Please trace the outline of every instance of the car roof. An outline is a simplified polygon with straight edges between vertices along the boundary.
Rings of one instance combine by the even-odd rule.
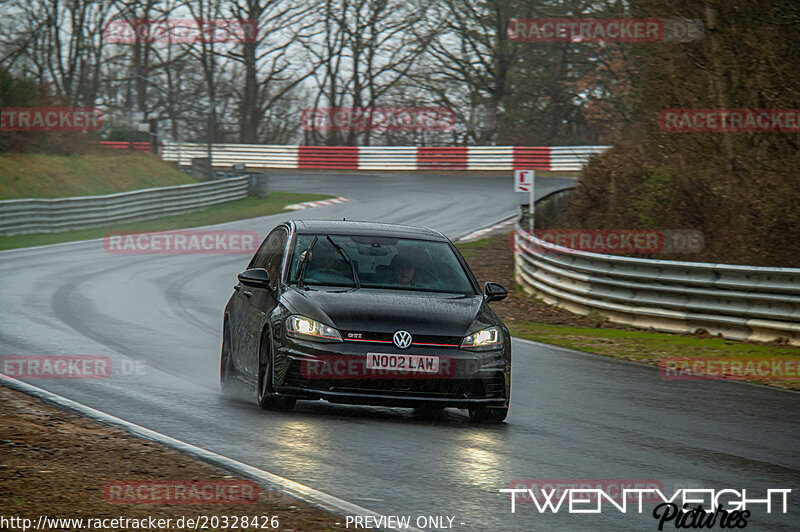
[[[362,236],[379,236],[439,241],[444,241],[448,240],[441,232],[426,228],[405,225],[371,222],[335,220],[293,220],[297,232],[301,234],[332,234]]]

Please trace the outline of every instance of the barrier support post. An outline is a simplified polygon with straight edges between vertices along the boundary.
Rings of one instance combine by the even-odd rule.
[[[531,170],[532,175],[531,180],[531,184],[529,194],[529,224],[530,234],[533,235],[534,233],[534,229],[535,195],[534,191],[535,189],[535,170]]]

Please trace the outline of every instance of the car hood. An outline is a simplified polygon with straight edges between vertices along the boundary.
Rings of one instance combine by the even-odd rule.
[[[393,332],[399,329],[404,329],[416,334],[450,336],[462,336],[473,332],[475,321],[483,322],[489,317],[485,315],[482,295],[458,295],[396,290],[361,289],[345,291],[332,289],[307,290],[291,287],[283,294],[284,303],[291,312],[301,314],[327,323],[341,330],[372,332]]]

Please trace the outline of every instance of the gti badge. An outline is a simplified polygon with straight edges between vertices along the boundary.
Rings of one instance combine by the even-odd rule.
[[[404,330],[399,330],[393,334],[393,342],[396,347],[400,349],[406,349],[411,345],[412,341],[412,337],[410,333]]]

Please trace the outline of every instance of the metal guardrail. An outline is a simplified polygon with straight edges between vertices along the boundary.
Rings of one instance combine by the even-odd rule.
[[[701,329],[733,339],[768,341],[784,338],[794,345],[800,345],[800,268],[761,267],[646,259],[587,252],[563,247],[547,242],[519,229],[515,234],[515,267],[517,279],[527,291],[535,294],[547,302],[581,314],[597,311],[615,322],[664,331],[693,333]]]
[[[204,207],[247,197],[251,176],[241,176],[209,182],[139,190],[108,195],[49,199],[21,199],[0,201],[0,234],[7,235],[34,233],[47,233],[92,227],[127,221],[140,221],[162,216],[179,214]]]
[[[414,170],[447,169],[449,165],[454,169],[497,171],[506,171],[522,168],[558,171],[580,171],[591,156],[604,152],[609,146],[514,147],[509,146],[418,147],[414,146],[353,146],[331,147],[233,144],[214,144],[210,150],[214,167],[229,167],[235,164],[243,164],[250,168],[294,169],[299,168],[346,168],[362,170]],[[208,145],[195,143],[167,143],[162,147],[161,155],[164,160],[177,163],[181,166],[189,166],[193,158],[206,158],[208,154]]]

